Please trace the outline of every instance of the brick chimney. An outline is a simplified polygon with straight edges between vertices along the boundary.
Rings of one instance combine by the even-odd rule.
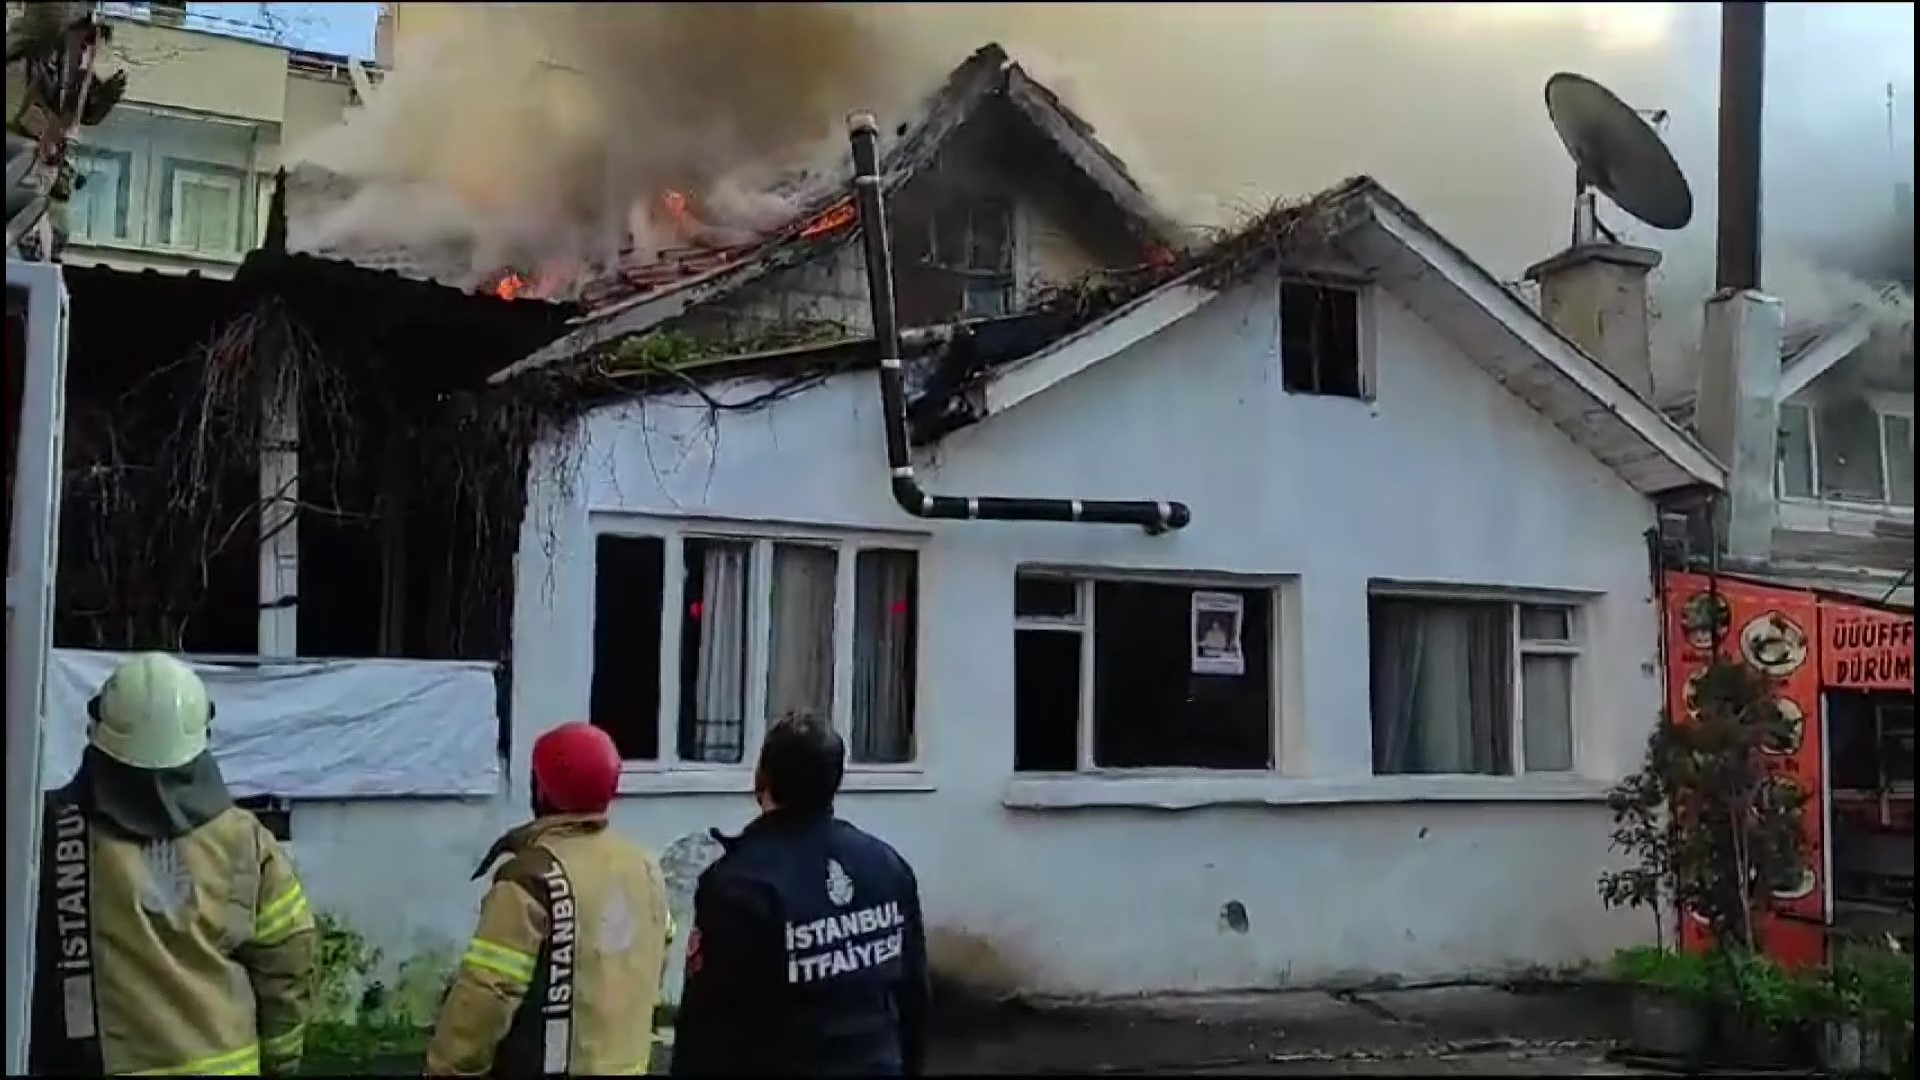
[[[1570,248],[1530,267],[1524,275],[1539,286],[1539,307],[1544,318],[1647,400],[1653,399],[1647,276],[1662,258],[1655,249],[1600,241]]]

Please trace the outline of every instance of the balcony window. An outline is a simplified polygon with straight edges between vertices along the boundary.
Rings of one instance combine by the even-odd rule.
[[[67,223],[70,234],[76,238],[95,241],[124,241],[130,238],[130,212],[132,188],[132,155],[127,151],[80,147],[74,153],[75,189],[67,207]]]
[[[165,245],[203,254],[225,255],[243,251],[242,234],[246,172],[206,163],[169,159],[165,166],[161,224]]]

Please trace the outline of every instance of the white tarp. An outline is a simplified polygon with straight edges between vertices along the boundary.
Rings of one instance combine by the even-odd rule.
[[[391,660],[382,659],[246,664],[193,662],[217,708],[212,727],[213,749],[227,783],[237,796],[268,794],[297,800],[405,796],[491,796],[499,786],[497,702],[493,665],[479,662]],[[46,697],[43,783],[49,790],[65,784],[77,769],[84,745],[88,703],[125,654],[56,649],[50,666]]]

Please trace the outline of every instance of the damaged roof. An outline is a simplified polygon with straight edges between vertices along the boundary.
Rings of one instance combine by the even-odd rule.
[[[1058,289],[1021,314],[922,332],[921,355],[909,362],[910,414],[915,442],[924,443],[1018,405],[1158,332],[1303,245],[1322,245],[1395,296],[1486,372],[1644,495],[1725,485],[1726,471],[1699,443],[1373,179],[1358,176],[1299,204],[1280,207],[1167,266],[1098,276],[1078,287]],[[868,339],[706,361],[662,385],[763,374],[769,364],[839,368],[873,362],[873,343]]]
[[[1068,109],[1052,91],[1028,74],[998,44],[988,44],[959,65],[924,106],[918,120],[899,127],[880,164],[886,190],[893,193],[936,162],[953,135],[991,99],[1004,98],[1120,211],[1128,227],[1142,242],[1176,248],[1184,231],[1158,210],[1118,157],[1098,141],[1090,124]],[[709,253],[693,263],[650,267],[643,278],[627,267],[615,271],[629,287],[621,298],[602,304],[579,319],[574,331],[495,375],[499,382],[653,328],[775,272],[805,264],[832,253],[859,236],[850,182],[842,182],[814,201],[781,230],[758,242]],[[606,297],[605,280],[589,288]]]
[[[498,374],[501,379],[651,328],[766,275],[811,261],[840,248],[858,235],[850,184],[841,178],[811,199],[784,225],[752,241],[728,246],[674,248],[641,262],[630,255],[579,288],[582,303],[590,309],[566,337]],[[1183,235],[1178,226],[1156,208],[1120,158],[1098,140],[1092,126],[1066,106],[1056,94],[1014,62],[1000,45],[989,43],[958,65],[910,123],[900,125],[882,161],[887,187],[894,191],[934,163],[951,137],[991,99],[1005,99],[1119,210],[1129,229],[1144,242],[1175,247]],[[315,245],[296,236],[291,246],[298,251],[433,282],[472,285],[472,249],[466,242]],[[288,208],[293,221],[313,221],[357,191],[357,181],[306,163],[290,173]]]

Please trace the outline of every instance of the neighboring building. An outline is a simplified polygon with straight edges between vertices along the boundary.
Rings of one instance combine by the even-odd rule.
[[[1809,641],[1807,673],[1785,681],[1819,735],[1813,817],[1821,833],[1820,916],[1839,929],[1912,934],[1914,705],[1913,691],[1914,425],[1915,380],[1911,286],[1896,283],[1835,319],[1781,326],[1783,314],[1774,301],[1736,301],[1748,314],[1708,324],[1695,400],[1684,406],[1707,444],[1732,463],[1728,497],[1711,533],[1671,538],[1668,561],[1675,570],[1720,571],[1733,602],[1787,617]],[[1700,590],[1700,578],[1685,573],[1669,579],[1676,604],[1688,600],[1678,590]],[[1787,927],[1777,937],[1792,938],[1806,931]],[[1903,279],[1911,281],[1910,248]]]
[[[891,493],[862,269],[843,202],[826,201],[775,241],[729,254],[683,279],[630,267],[626,291],[573,333],[498,376],[502,391],[537,396],[571,367],[628,378],[535,453],[516,572],[510,775],[541,730],[586,715],[612,732],[630,761],[616,818],[679,867],[698,866],[708,827],[746,821],[756,740],[770,717],[805,709],[833,717],[853,751],[842,812],[892,840],[917,863],[941,964],[1004,989],[1085,993],[1216,989],[1490,972],[1592,960],[1651,932],[1643,916],[1605,913],[1594,883],[1609,858],[1605,788],[1635,767],[1660,706],[1659,619],[1647,541],[1663,498],[1719,488],[1725,472],[1693,439],[1370,180],[1358,180],[1169,266],[1164,227],[1118,163],[996,48],[977,55],[885,155],[903,321],[920,327],[968,321],[908,371],[918,481],[934,493],[1184,500],[1193,522],[1164,536],[1111,525],[930,521],[905,514]],[[1022,269],[949,265],[939,226],[919,240],[930,201],[934,220],[968,221],[976,255],[1009,236],[1012,264],[1058,282],[1104,266],[1096,287],[1027,287]],[[829,340],[772,350],[763,335],[807,315],[846,326]],[[663,356],[680,334],[702,342],[699,364],[659,366]],[[1013,227],[979,231],[980,211],[1011,203]],[[955,175],[987,176],[994,191],[953,191]]]
[[[85,180],[65,208],[69,263],[228,277],[263,238],[272,175],[288,149],[340,121],[358,98],[353,60],[259,40],[266,30],[183,10],[185,4],[100,4],[113,27],[113,40],[100,73],[129,69],[127,96],[102,124],[85,129],[75,153],[76,172]]]

